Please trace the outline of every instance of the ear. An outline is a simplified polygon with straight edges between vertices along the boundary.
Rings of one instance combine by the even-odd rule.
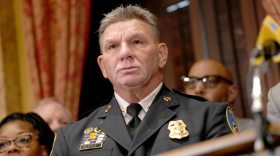
[[[41,149],[40,153],[41,151],[41,156],[48,156],[49,155],[47,147],[45,145],[41,145]]]
[[[103,55],[101,55],[97,58],[97,62],[99,66],[104,77],[104,78],[108,78],[106,72],[105,68],[102,61],[103,61]]]
[[[227,94],[228,94],[228,98],[227,101],[233,108],[233,104],[237,96],[238,92],[237,87],[234,85],[230,85],[232,86],[229,86]]]
[[[168,49],[166,44],[164,43],[159,43],[158,45],[159,59],[159,64],[160,68],[163,68],[165,65],[167,61],[168,55]]]

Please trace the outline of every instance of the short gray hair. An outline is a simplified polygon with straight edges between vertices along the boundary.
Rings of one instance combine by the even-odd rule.
[[[102,36],[106,28],[110,25],[115,23],[129,20],[136,19],[140,20],[150,25],[153,30],[154,33],[157,40],[159,41],[160,37],[160,35],[157,21],[157,17],[152,13],[146,9],[139,7],[141,6],[135,5],[131,5],[131,4],[123,8],[123,5],[120,6],[116,8],[107,14],[104,14],[105,17],[101,20],[99,30],[98,29],[99,35],[99,43],[101,51],[102,54],[101,44],[102,46],[101,42]]]
[[[59,105],[63,107],[67,114],[69,121],[70,124],[72,121],[72,115],[69,109],[65,107],[64,103],[63,103],[58,99],[54,97],[46,97],[48,98],[41,99],[36,105],[33,109],[34,112],[36,109],[40,109],[40,107],[46,105],[51,102],[54,102]]]

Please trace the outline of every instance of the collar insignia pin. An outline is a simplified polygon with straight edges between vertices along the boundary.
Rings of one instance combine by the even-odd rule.
[[[182,120],[178,120],[176,121],[170,121],[169,124],[168,129],[170,132],[169,137],[172,139],[181,139],[185,137],[189,136],[189,132],[187,130],[186,132],[186,127],[187,127],[183,121]]]
[[[170,97],[164,96],[164,98],[163,96],[164,100],[168,102],[172,100],[171,99]]]
[[[106,108],[105,113],[106,113],[111,109],[111,105],[110,105]]]

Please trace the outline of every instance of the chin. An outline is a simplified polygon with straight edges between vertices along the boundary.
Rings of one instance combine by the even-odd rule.
[[[139,87],[139,86],[141,83],[134,81],[127,81],[122,83],[119,85],[125,87],[130,88]]]

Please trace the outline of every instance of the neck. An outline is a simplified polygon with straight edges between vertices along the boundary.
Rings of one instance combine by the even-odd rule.
[[[125,100],[129,103],[137,103],[142,100],[146,97],[158,87],[161,82],[162,82],[163,78],[161,78],[156,81],[150,81],[150,83],[143,85],[142,84],[138,86],[134,87],[121,87],[123,88],[114,87],[115,92]]]

